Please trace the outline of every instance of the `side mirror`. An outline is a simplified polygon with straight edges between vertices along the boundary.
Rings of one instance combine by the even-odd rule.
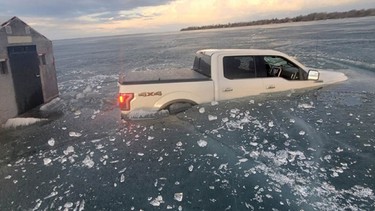
[[[308,75],[308,80],[319,80],[319,75],[320,75],[319,71],[315,70],[309,70]]]

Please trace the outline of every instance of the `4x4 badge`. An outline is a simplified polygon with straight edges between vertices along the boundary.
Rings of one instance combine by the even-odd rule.
[[[138,96],[144,97],[157,96],[162,96],[162,92],[160,91],[156,91],[158,92],[143,92],[138,94]]]

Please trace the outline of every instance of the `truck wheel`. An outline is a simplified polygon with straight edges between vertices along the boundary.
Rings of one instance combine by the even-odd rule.
[[[190,103],[174,103],[169,106],[168,105],[168,110],[170,114],[176,114],[182,112],[191,108],[192,106],[192,104]]]

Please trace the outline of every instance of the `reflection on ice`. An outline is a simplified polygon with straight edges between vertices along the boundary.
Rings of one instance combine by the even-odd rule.
[[[131,112],[127,115],[127,119],[128,118],[132,120],[139,120],[154,119],[168,116],[169,115],[169,111],[167,110],[156,111],[146,110],[135,110]]]

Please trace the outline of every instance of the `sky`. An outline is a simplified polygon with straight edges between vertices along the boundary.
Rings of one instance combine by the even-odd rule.
[[[324,12],[347,11],[353,9],[364,9],[375,8],[375,0],[251,0],[0,0],[0,19],[2,23],[16,15],[34,29],[52,40],[85,37],[89,37],[144,33],[178,31],[184,27],[252,21],[263,19],[293,17],[300,15],[305,15],[314,12]]]

